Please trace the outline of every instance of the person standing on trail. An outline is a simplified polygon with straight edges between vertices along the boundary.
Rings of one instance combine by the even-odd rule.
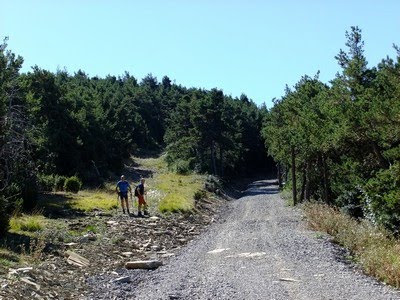
[[[128,190],[132,195],[131,188],[131,187],[128,181],[126,181],[124,175],[123,176],[122,174],[120,182],[119,180],[116,187],[116,190],[118,194],[121,201],[121,205],[123,210],[124,215],[125,213],[125,206],[126,204],[126,207],[128,215],[130,214],[129,208],[128,195]],[[124,204],[125,201],[125,205]]]
[[[148,215],[147,206],[147,202],[146,202],[144,197],[145,195],[145,186],[144,188],[145,179],[143,178],[141,178],[140,183],[135,189],[135,196],[138,197],[138,216],[141,217],[144,215]],[[143,215],[141,211],[143,205]]]

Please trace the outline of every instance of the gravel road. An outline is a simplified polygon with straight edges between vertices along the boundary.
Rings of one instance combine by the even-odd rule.
[[[285,201],[280,198],[275,182],[265,180],[252,183],[243,197],[229,203],[230,207],[219,221],[210,226],[206,232],[192,242],[164,266],[154,271],[135,271],[121,270],[122,275],[131,275],[132,283],[108,283],[106,289],[100,287],[111,280],[107,278],[98,278],[98,294],[90,296],[94,299],[274,299],[313,299],[364,299],[400,299],[399,291],[386,286],[364,275],[356,268],[343,260],[343,250],[313,232],[306,229],[299,210],[285,206]]]

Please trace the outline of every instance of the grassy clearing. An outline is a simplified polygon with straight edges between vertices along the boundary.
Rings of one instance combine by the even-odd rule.
[[[115,192],[113,194],[97,190],[98,191],[85,190],[80,192],[77,194],[73,194],[67,203],[72,209],[77,210],[83,211],[87,212],[95,210],[103,210],[105,211],[115,209],[117,206],[117,200]]]
[[[195,174],[181,175],[170,171],[165,160],[165,156],[163,155],[157,158],[133,158],[137,164],[144,168],[155,171],[153,178],[148,178],[146,181],[148,192],[147,194],[150,206],[156,206],[155,208],[162,212],[183,212],[192,210],[194,207],[194,196],[195,192],[202,188],[205,178],[206,177]]]
[[[303,206],[310,226],[314,230],[325,232],[333,236],[335,242],[350,250],[354,256],[356,262],[361,265],[365,272],[385,282],[398,288],[400,287],[400,241],[395,239],[384,229],[375,227],[370,223],[364,220],[360,222],[334,208],[324,204],[311,203]]]
[[[47,223],[46,218],[41,215],[37,214],[33,214],[35,215],[31,215],[13,216],[10,220],[10,232],[21,233],[32,233],[40,231],[42,231],[45,227]]]
[[[89,212],[95,210],[101,210],[105,211],[115,209],[117,206],[117,200],[116,196],[115,191],[103,190],[84,190],[77,193],[78,194],[60,192],[48,194],[41,195],[41,198],[39,200],[39,207],[44,210],[51,211],[59,211],[65,209],[69,209],[82,211]]]
[[[135,162],[137,163],[144,168],[160,172],[167,172],[168,168],[167,164],[165,160],[165,155],[162,155],[156,158],[142,158],[134,157]]]
[[[160,201],[159,206],[159,210],[162,212],[167,212],[188,211],[194,208],[194,196],[195,192],[201,189],[205,179],[204,176],[196,175],[180,175],[172,173],[166,173],[158,175],[157,181],[156,188],[160,190],[165,193],[165,197]]]

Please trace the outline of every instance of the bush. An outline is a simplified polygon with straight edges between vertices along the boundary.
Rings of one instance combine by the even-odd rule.
[[[194,194],[194,198],[197,202],[198,201],[202,199],[205,199],[207,195],[205,190],[201,189],[199,190],[197,190]]]
[[[35,232],[43,230],[45,226],[45,220],[43,216],[37,215],[24,215],[26,216],[18,217],[15,216],[10,219],[10,229],[16,232],[22,231],[27,232]]]
[[[8,205],[8,201],[6,199],[3,195],[0,195],[0,236],[8,230],[9,224],[10,215],[7,209]]]
[[[374,226],[373,224],[366,220],[360,222],[336,209],[325,204],[307,203],[304,207],[308,223],[311,228],[315,230],[325,232],[333,236],[335,242],[343,246],[348,249],[367,274],[374,276],[380,280],[399,288],[400,284],[399,278],[400,274],[400,242],[394,238],[386,229]]]
[[[191,172],[190,163],[189,161],[182,160],[178,160],[175,164],[175,169],[176,173],[182,175],[186,175],[190,173]]]
[[[63,191],[64,189],[65,182],[67,178],[67,177],[59,175],[57,175],[55,176],[54,185],[55,191]]]
[[[50,192],[54,190],[55,184],[55,177],[53,174],[47,175],[43,174],[39,174],[38,179],[38,180],[39,189],[42,191]]]
[[[365,190],[364,199],[366,214],[369,219],[375,223],[384,226],[388,229],[397,234],[399,234],[400,222],[400,164],[396,163],[388,169],[379,171],[376,176],[370,179],[365,186]]]
[[[82,184],[82,183],[78,177],[77,176],[73,176],[66,179],[64,185],[64,190],[67,192],[78,193],[81,188]]]

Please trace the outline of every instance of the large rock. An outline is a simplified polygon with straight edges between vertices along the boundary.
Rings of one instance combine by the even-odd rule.
[[[155,269],[161,266],[162,264],[162,262],[157,260],[148,260],[146,261],[135,261],[127,262],[124,266],[128,269]]]

